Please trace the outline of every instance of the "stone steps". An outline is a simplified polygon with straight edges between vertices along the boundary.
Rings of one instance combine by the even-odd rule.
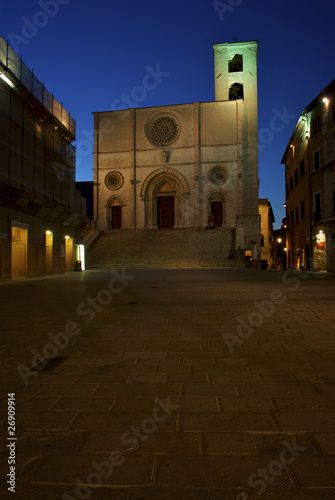
[[[231,229],[219,229],[212,230],[180,229],[140,230],[130,230],[108,231],[102,232],[87,250],[86,255],[86,265],[87,269],[118,267],[155,268],[188,268],[211,267],[229,267],[236,266],[236,261],[228,259],[229,250],[234,249],[235,235]]]

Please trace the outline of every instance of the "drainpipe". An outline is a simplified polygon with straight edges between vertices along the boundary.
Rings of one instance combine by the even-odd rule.
[[[97,112],[96,117],[97,122],[96,120],[97,127],[95,133],[96,131],[96,184],[96,213],[96,219],[97,225],[98,227],[99,215],[99,115]]]
[[[136,189],[137,185],[136,172],[136,111],[134,107],[133,112],[133,168],[134,190],[134,228],[136,231],[137,225],[137,202]]]

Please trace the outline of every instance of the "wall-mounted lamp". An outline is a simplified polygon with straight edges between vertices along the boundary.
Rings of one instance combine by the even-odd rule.
[[[52,233],[49,229],[48,231],[47,229],[46,234],[51,235]]]
[[[329,99],[325,97],[325,99],[324,97],[322,101],[327,105],[328,105]]]
[[[66,239],[70,239],[70,236],[66,235],[65,238]]]

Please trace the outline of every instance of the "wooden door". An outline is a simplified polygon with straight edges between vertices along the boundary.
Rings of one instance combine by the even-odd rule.
[[[121,215],[122,207],[120,206],[113,206],[112,209],[112,229],[120,229],[122,224]]]
[[[214,224],[219,227],[221,227],[223,223],[223,203],[220,201],[216,201],[218,202],[211,202],[211,211],[213,215],[214,219]]]
[[[157,198],[158,220],[158,228],[173,228],[174,224],[174,196],[161,196]]]

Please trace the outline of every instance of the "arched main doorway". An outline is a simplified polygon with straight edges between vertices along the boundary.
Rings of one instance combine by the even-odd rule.
[[[189,192],[187,181],[181,173],[174,169],[168,167],[158,169],[149,174],[143,184],[141,191],[141,196],[145,204],[145,227],[155,229],[153,228],[166,229],[171,228],[184,227],[185,223],[185,197]]]

